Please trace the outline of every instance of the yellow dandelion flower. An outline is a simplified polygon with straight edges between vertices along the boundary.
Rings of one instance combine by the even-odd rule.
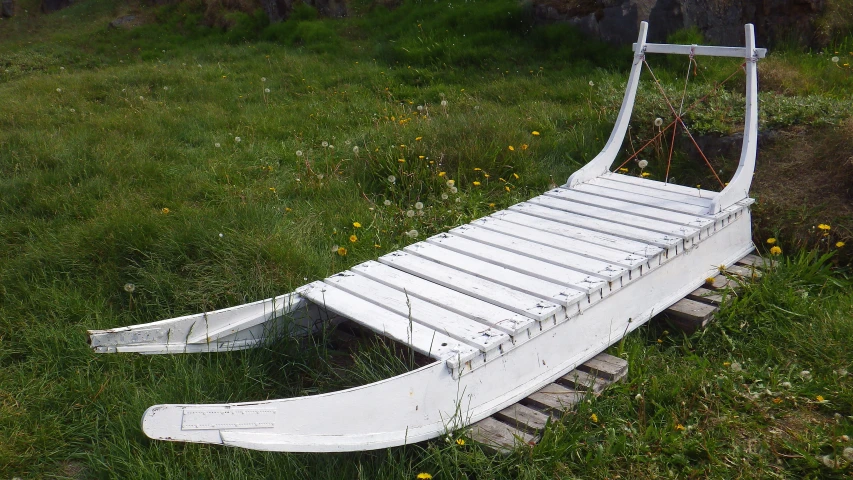
[[[537,131],[533,131],[531,132],[533,136],[539,136],[540,134],[541,133]]]
[[[516,149],[511,145],[508,148],[508,150],[513,151]]]
[[[845,246],[845,242],[841,241],[839,241],[834,245],[838,248],[841,248]]]
[[[590,419],[593,421],[591,422],[597,423],[599,421],[598,417],[594,412],[590,417]]]
[[[361,222],[353,222],[353,224],[352,224],[354,228],[360,228],[363,226],[359,223]]]
[[[663,342],[663,340],[659,338],[658,340],[657,338],[657,343],[662,344]]]
[[[714,283],[715,279],[713,277],[709,277],[705,279],[705,283],[710,285]]]
[[[276,191],[275,187],[269,187],[269,189],[272,193],[276,193]]]
[[[422,155],[419,155],[418,158],[422,160],[422,159],[426,158]],[[433,163],[432,161],[429,163]]]
[[[442,171],[438,173],[439,178],[440,177],[444,177],[446,174],[446,172]]]
[[[781,248],[777,246],[773,246],[770,250],[770,253],[773,255],[779,255],[782,253],[782,249]]]
[[[642,172],[641,175],[642,178],[646,178],[650,176],[650,173],[648,172]]]
[[[484,172],[484,177],[487,178],[491,177],[490,176],[489,174],[485,173]]]
[[[731,364],[731,362],[723,362],[723,366],[725,367],[729,367]]]
[[[420,137],[416,137],[415,140],[416,141],[421,141],[422,139],[422,137],[418,136]]]
[[[352,243],[355,243],[358,239],[358,237],[354,234],[349,237],[349,241]]]
[[[482,184],[478,181],[474,181],[473,184],[475,186],[479,186]]]
[[[495,203],[490,203],[487,205],[491,208],[495,208]]]
[[[618,171],[623,173],[627,173],[628,172],[628,168],[626,168],[622,167],[624,168],[619,168]]]
[[[511,190],[509,186],[506,186],[504,187],[507,192],[510,192]]]
[[[680,423],[675,426],[675,430],[682,431],[687,429]]]
[[[503,178],[498,177],[500,178],[498,179],[502,182],[506,182],[507,181]]]
[[[476,167],[472,170],[477,171],[481,171],[481,168],[477,167]]]
[[[405,163],[405,159],[400,158],[399,160],[398,158],[398,162],[401,163]]]
[[[522,150],[527,150],[529,146],[527,145],[529,144],[522,144],[521,147]]]
[[[817,228],[824,231],[827,231],[831,229],[831,226],[826,224],[819,224]]]
[[[772,400],[772,401],[774,404],[778,404],[782,402],[782,399],[778,397],[777,397]]]
[[[288,212],[292,211],[292,209],[288,207],[285,207],[285,211]]]
[[[430,480],[433,478],[431,474],[424,472],[422,472],[417,475],[417,480]]]
[[[513,179],[518,179],[520,178],[518,174],[517,173],[513,173],[512,176],[515,178]]]
[[[381,248],[381,245],[379,244],[374,244],[374,247],[377,248]]]
[[[726,266],[722,264],[718,266],[718,268],[719,272],[724,273],[726,272]]]
[[[346,256],[347,254],[347,249],[344,247],[339,247],[337,250],[337,254],[341,256]]]
[[[165,215],[169,214],[170,213],[170,209],[166,207],[165,207],[161,209],[161,213]]]
[[[406,145],[402,144],[400,144],[400,148],[406,148]]]
[[[821,403],[825,402],[825,398],[821,395],[817,395],[816,398],[817,401]]]
[[[460,438],[456,440],[456,444],[460,446],[464,446],[465,444],[465,440],[461,438]]]
[[[766,240],[766,243],[772,245],[776,243],[776,238],[771,237]]]

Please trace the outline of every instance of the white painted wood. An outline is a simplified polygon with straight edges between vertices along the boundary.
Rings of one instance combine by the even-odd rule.
[[[658,198],[681,204],[688,204],[704,208],[706,214],[708,208],[712,202],[712,197],[699,197],[695,195],[689,195],[677,192],[670,188],[656,188],[646,185],[616,181],[610,176],[605,175],[601,177],[594,179],[583,186],[594,185],[610,189],[625,191]],[[654,182],[665,186],[668,185],[674,185],[661,182]],[[615,174],[612,176],[618,176],[625,177],[626,175]]]
[[[708,206],[700,206],[677,202],[667,199],[663,199],[656,197],[594,185],[590,183],[574,186],[573,190],[586,193],[597,196],[655,208],[690,215],[696,217],[707,215],[708,210]]]
[[[103,330],[88,330],[90,348],[99,353],[124,352],[147,353],[170,353],[237,350],[257,346],[268,338],[283,334],[302,335],[312,332],[315,322],[321,321],[315,309],[309,308],[308,303],[297,294],[288,294],[235,307],[132,326]]]
[[[671,251],[674,256],[675,250],[683,248],[684,242],[684,237],[671,235],[638,227],[634,227],[580,214],[554,209],[544,205],[531,202],[523,202],[510,207],[509,210],[543,219],[607,234],[637,241],[642,241]]]
[[[641,22],[637,43],[640,47],[634,57],[622,104],[613,129],[603,150],[594,159],[571,175],[567,182],[568,187],[586,182],[608,172],[622,145],[629,123],[635,100],[638,85],[643,65],[643,50],[646,40],[648,26],[647,22]]]
[[[605,261],[625,268],[632,269],[649,264],[646,255],[637,255],[583,241],[574,239],[525,226],[501,220],[495,216],[482,218],[474,221],[468,225],[515,237],[587,257]]]
[[[752,49],[740,47],[707,46],[695,45],[687,45],[665,44],[647,43],[643,45],[643,52],[648,53],[674,54],[703,56],[728,57],[743,58],[750,58],[754,55],[760,58],[765,58],[767,50],[764,48]],[[638,50],[637,43],[633,43],[632,48],[635,52]]]
[[[550,196],[542,195],[531,199],[527,202],[546,207],[587,216],[634,227],[650,230],[691,241],[699,236],[699,229],[687,226],[616,211],[570,201]]]
[[[542,218],[524,214],[510,210],[502,210],[486,218],[494,218],[503,221],[536,229],[542,231],[606,247],[612,249],[647,257],[651,261],[657,259],[663,253],[663,249],[651,244],[603,233],[597,231],[553,221]]]
[[[679,193],[688,196],[692,196],[696,198],[707,199],[712,201],[717,196],[719,192],[704,189],[685,186],[672,183],[668,183],[621,174],[608,172],[600,177],[600,178],[622,183],[626,183],[664,191]]]
[[[598,288],[602,288],[603,276],[568,268],[537,258],[512,251],[484,244],[459,236],[448,234],[440,234],[429,238],[427,242],[475,259],[503,267],[544,280],[577,289],[586,293],[590,293]],[[627,273],[623,268],[620,272]]]
[[[561,307],[557,304],[504,286],[500,284],[433,262],[419,256],[403,251],[396,251],[381,257],[378,261],[409,273],[502,307],[541,322],[551,318],[561,311]]]
[[[576,313],[582,307],[582,303],[595,301],[601,297],[600,289],[605,288],[605,281],[591,278],[591,284],[589,292],[565,286],[554,280],[547,280],[519,272],[494,263],[475,258],[471,256],[451,250],[426,242],[420,242],[404,248],[404,251],[436,263],[489,281],[516,291],[552,302],[566,307],[568,311]]]
[[[529,262],[529,259],[537,259],[555,266],[566,269],[573,273],[579,272],[585,274],[584,279],[588,281],[588,276],[598,277],[613,282],[621,280],[628,281],[629,272],[627,268],[616,265],[612,263],[573,253],[508,235],[502,234],[469,224],[458,227],[445,234],[440,234],[427,240],[434,243],[472,255],[479,255],[488,262],[492,251],[491,246],[504,251],[511,252],[521,255],[522,262]],[[635,267],[639,268],[642,262],[638,262]],[[563,278],[557,275],[548,278]]]
[[[712,219],[670,211],[630,202],[612,199],[579,191],[574,189],[556,188],[545,193],[545,195],[574,202],[606,209],[681,225],[686,225],[694,228],[701,229],[713,224]]]
[[[717,213],[743,199],[748,197],[754,170],[757,150],[758,110],[757,60],[761,55],[755,47],[754,26],[748,23],[745,28],[746,49],[747,53],[746,72],[746,115],[743,138],[744,139],[738,168],[729,183],[715,199],[710,209],[710,213]]]
[[[504,343],[510,341],[509,335],[496,329],[488,327],[463,316],[416,297],[409,296],[406,292],[397,290],[352,272],[345,271],[325,279],[324,283],[329,284],[358,297],[387,309],[475,348],[485,353],[497,350]]]
[[[405,317],[355,296],[326,283],[317,281],[299,288],[296,292],[320,307],[348,318],[373,331],[410,347],[419,353],[433,358],[446,360],[451,365],[457,366],[476,358],[480,354],[477,349],[462,343],[444,334],[412,321]]]
[[[270,451],[346,451],[379,449],[430,439],[470,422],[476,422],[519,401],[573,369],[648,320],[651,316],[699,286],[703,278],[716,271],[708,265],[732,264],[750,249],[749,215],[745,215],[707,239],[689,256],[679,256],[586,311],[571,321],[560,322],[546,335],[542,335],[511,350],[498,361],[490,362],[456,379],[441,364],[433,364],[397,377],[360,387],[321,395],[248,403],[200,405],[159,405],[149,408],[143,417],[143,430],[149,437],[162,440],[203,442]],[[244,429],[183,430],[181,426],[185,411],[228,412],[247,408],[274,409],[276,414],[254,420],[275,424],[272,428]],[[217,417],[218,422],[228,422],[229,413]]]
[[[409,296],[438,304],[447,309],[461,315],[465,316],[486,326],[492,327],[513,336],[519,336],[533,326],[534,320],[519,314],[473,297],[380,263],[371,261],[352,267],[352,271],[400,291],[405,291]]]

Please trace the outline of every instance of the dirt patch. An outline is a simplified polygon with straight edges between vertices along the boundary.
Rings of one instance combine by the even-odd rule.
[[[800,127],[781,132],[770,145],[759,145],[759,153],[752,193],[758,200],[755,210],[756,232],[758,240],[777,235],[783,243],[796,248],[819,248],[829,250],[837,249],[846,264],[852,259],[849,251],[853,249],[853,144],[849,140],[853,135],[853,119],[849,119],[836,127],[826,128]],[[829,224],[831,228],[827,235],[815,227],[820,224]],[[837,242],[844,242],[846,248],[836,247]]]

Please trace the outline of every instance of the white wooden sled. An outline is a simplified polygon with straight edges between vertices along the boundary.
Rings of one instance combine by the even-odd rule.
[[[258,402],[200,405],[154,405],[145,412],[141,426],[152,439],[220,444],[261,450],[303,452],[371,450],[423,441],[485,418],[541,388],[602,351],[698,287],[722,265],[729,266],[752,250],[749,190],[755,162],[757,133],[757,91],[756,62],[766,51],[754,47],[753,25],[746,25],[746,48],[646,44],[647,23],[641,24],[633,64],[617,123],[602,153],[570,177],[565,186],[333,276],[300,287],[293,293],[241,306],[135,326],[89,332],[91,347],[97,352],[134,352],[148,354],[223,351],[255,347],[284,327],[283,316],[291,316],[306,329],[330,315],[344,317],[435,359],[434,363],[394,378],[334,393]],[[627,131],[645,55],[653,53],[739,57],[746,60],[746,117],[740,165],[728,185],[720,193],[609,172]],[[673,109],[674,123],[682,114]]]

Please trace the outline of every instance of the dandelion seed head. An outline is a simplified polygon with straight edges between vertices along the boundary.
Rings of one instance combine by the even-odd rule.
[[[268,81],[267,80],[265,77],[261,77],[261,81],[264,82]]]
[[[663,122],[663,119],[659,117],[654,120],[654,125],[658,127],[662,126]]]
[[[457,186],[456,188],[455,186],[450,188],[451,193],[456,194],[458,191]]]
[[[648,161],[643,159],[644,160],[639,160],[638,163],[639,168],[643,169],[647,167],[648,165]]]
[[[135,290],[136,286],[132,283],[126,283],[123,287],[124,290],[129,293],[133,293]]]
[[[301,150],[297,150],[295,153],[297,157],[301,157],[303,156],[303,152]]]
[[[236,143],[240,143],[242,141],[241,137],[237,136],[236,136],[234,140]]]
[[[63,92],[62,91],[62,89],[60,88],[56,88],[56,92],[59,93]]]
[[[444,107],[446,107],[448,104],[447,100],[442,100],[441,102],[441,106]]]
[[[387,177],[388,182],[392,183],[392,184],[396,182],[396,177],[393,175],[391,175]]]
[[[423,111],[424,109],[423,105],[418,105],[417,108],[418,111]]]
[[[358,146],[354,146],[352,150],[354,154],[358,155],[359,151],[359,147]]]
[[[831,59],[832,62],[837,64],[839,61],[840,60],[838,56],[833,56]]]
[[[407,211],[406,214],[407,217],[411,218],[415,216],[415,211],[410,209],[410,210]]]
[[[443,200],[447,200],[449,198],[447,194],[446,193],[442,193],[441,195],[441,199]]]
[[[169,89],[169,87],[168,86],[164,86],[163,89],[164,91],[168,91]]]
[[[417,238],[419,234],[419,233],[417,230],[413,229],[409,231],[405,234],[411,238]]]
[[[265,88],[264,91],[266,93],[270,93],[270,89],[269,88]]]
[[[220,233],[218,234],[219,238],[223,238],[224,236],[224,234],[222,233]]]
[[[391,205],[391,201],[386,199],[387,200],[383,200],[385,201],[383,202],[385,206],[389,206]]]
[[[329,143],[326,141],[322,141],[321,144],[321,146],[325,148],[329,146]]]
[[[416,202],[414,206],[416,210],[421,210],[424,208],[424,204],[421,202]]]
[[[593,87],[595,85],[593,81],[591,79],[588,83],[590,87]]]
[[[455,181],[451,179],[449,180],[447,180],[446,185],[449,187],[453,187],[455,185]]]

